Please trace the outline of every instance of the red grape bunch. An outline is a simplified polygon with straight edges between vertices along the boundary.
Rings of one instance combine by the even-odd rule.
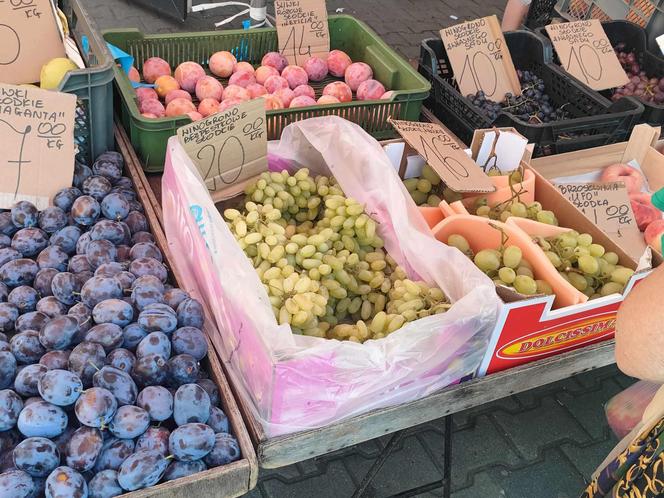
[[[660,77],[649,77],[647,73],[641,66],[638,61],[635,52],[627,51],[625,43],[618,43],[615,48],[616,55],[631,81],[624,86],[617,88],[612,96],[612,100],[616,101],[625,96],[634,96],[647,103],[664,104],[664,76]]]

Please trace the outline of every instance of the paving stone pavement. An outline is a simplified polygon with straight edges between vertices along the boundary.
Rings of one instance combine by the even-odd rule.
[[[610,398],[633,382],[614,367],[607,367],[456,414],[453,419],[452,488],[454,498],[573,498],[579,495],[587,478],[617,441],[606,424],[603,406]],[[366,22],[406,59],[413,59],[419,55],[419,45],[422,39],[437,36],[440,28],[462,21],[492,14],[501,15],[505,0],[327,0],[330,13],[341,10]],[[247,496],[251,498],[349,498],[391,437],[386,436],[345,450],[280,469],[262,471],[258,487]],[[376,477],[367,496],[384,497],[439,479],[442,474],[444,425],[442,419],[409,430]],[[101,28],[132,27],[147,33],[212,30],[214,22],[239,10],[234,7],[213,15],[192,14],[185,23],[160,17],[128,0],[81,0]],[[435,490],[419,496],[440,497],[443,492]]]

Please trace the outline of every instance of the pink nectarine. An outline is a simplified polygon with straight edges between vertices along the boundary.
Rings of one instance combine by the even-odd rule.
[[[245,61],[241,61],[243,62],[238,62],[235,66],[233,70],[233,72],[246,71],[252,73],[256,72],[255,71],[254,67],[249,63]]]
[[[271,76],[280,76],[279,72],[272,66],[261,66],[255,70],[255,74],[256,82],[259,84],[264,85],[267,79]]]
[[[248,91],[244,88],[237,85],[229,85],[224,89],[223,96],[223,101],[230,99],[236,99],[242,101],[250,100],[250,95]]]
[[[340,50],[333,50],[329,52],[327,60],[328,69],[330,74],[336,77],[343,77],[347,68],[352,64],[351,58],[344,52]]]
[[[271,94],[267,94],[261,97],[264,99],[264,106],[266,110],[284,109],[284,104],[278,96]]]
[[[288,64],[287,59],[281,54],[277,52],[269,52],[264,55],[261,62],[261,66],[271,66],[281,73],[281,72]]]
[[[292,99],[290,103],[289,108],[303,107],[316,105],[316,100],[309,96],[305,95],[301,95],[296,97]]]
[[[224,78],[229,77],[233,72],[233,70],[237,62],[235,56],[231,53],[227,51],[220,51],[215,53],[211,56],[208,64],[211,72],[215,75]]]
[[[651,194],[637,192],[639,193],[631,193],[629,196],[632,209],[634,213],[636,222],[639,230],[644,231],[651,222],[662,217],[662,213],[651,204]]]
[[[204,117],[214,114],[219,111],[220,102],[212,98],[204,98],[199,104],[198,108],[198,112]]]
[[[261,96],[267,94],[267,90],[263,87],[265,86],[255,83],[247,86],[246,90],[248,91],[251,99],[253,99]]]
[[[171,117],[186,115],[188,112],[197,111],[196,106],[190,101],[186,99],[180,98],[176,98],[169,103],[166,108],[166,116]]]
[[[223,112],[234,106],[239,104],[243,102],[243,100],[235,98],[230,98],[230,99],[223,100],[219,106],[218,111],[219,112]]]
[[[338,104],[340,103],[339,99],[334,96],[330,95],[322,95],[317,101],[318,105],[323,105]]]
[[[137,83],[141,81],[141,77],[140,74],[137,69],[133,66],[131,66],[128,72],[128,77],[130,81],[137,82]]]
[[[159,98],[156,92],[153,88],[145,87],[139,87],[135,90],[138,103],[144,100],[153,99],[158,100]]]
[[[344,74],[344,81],[348,84],[352,91],[356,91],[361,83],[370,79],[373,78],[373,72],[371,68],[368,64],[361,62],[357,62],[349,65]]]
[[[139,109],[141,113],[148,114],[152,114],[158,117],[163,117],[165,114],[165,109],[163,105],[159,100],[155,99],[145,99],[139,103]]]
[[[177,67],[174,73],[175,78],[178,82],[181,88],[191,93],[194,93],[196,85],[199,79],[203,78],[205,75],[205,71],[198,63],[189,61],[181,64]]]
[[[289,88],[282,88],[278,90],[273,94],[280,98],[283,103],[284,107],[289,107],[291,102],[295,97],[293,90]]]
[[[166,95],[165,100],[165,104],[167,105],[173,100],[177,98],[183,98],[192,101],[192,95],[187,92],[184,90],[178,89],[170,92]]]
[[[323,95],[330,95],[335,97],[341,102],[348,102],[352,101],[352,92],[350,87],[346,84],[342,82],[336,81],[328,84],[323,90]]]
[[[298,66],[293,65],[289,65],[282,71],[281,76],[286,79],[288,83],[290,88],[293,89],[301,85],[306,85],[308,81],[308,77],[306,71],[302,68]]]
[[[197,121],[203,119],[203,117],[199,112],[195,111],[190,111],[192,112],[188,112],[187,115],[192,121]]]
[[[395,93],[394,91],[390,90],[391,91],[387,91],[379,98],[382,100],[391,100],[393,97]]]
[[[141,113],[141,116],[145,118],[155,119],[159,117],[158,116],[152,113]]]
[[[196,82],[195,93],[198,99],[202,101],[207,98],[211,98],[219,101],[222,99],[223,87],[219,81],[210,76],[204,76]]]
[[[284,88],[288,88],[289,86],[288,82],[283,77],[279,76],[269,76],[265,82],[264,85],[268,93],[274,93],[278,90]]]
[[[327,76],[328,72],[328,65],[326,61],[316,56],[310,58],[304,63],[303,67],[307,74],[309,80],[317,82],[323,80]]]
[[[660,218],[653,221],[645,228],[644,237],[647,244],[658,252],[662,253],[662,236],[664,233],[664,219]]]
[[[358,87],[356,95],[358,100],[377,100],[381,98],[381,96],[385,94],[385,89],[383,85],[378,81],[373,79],[368,80],[364,81]]]
[[[622,181],[625,185],[629,193],[636,193],[640,191],[644,183],[643,175],[636,169],[626,164],[617,163],[609,166],[603,169],[600,181],[605,182]]]
[[[229,85],[236,85],[245,88],[251,84],[256,83],[255,77],[253,72],[244,71],[240,71],[232,74],[229,80]]]
[[[294,93],[296,97],[303,96],[307,96],[313,99],[315,99],[315,92],[313,88],[311,86],[307,85],[300,85],[294,89]]]
[[[143,78],[145,82],[151,84],[155,82],[158,77],[165,75],[171,75],[171,67],[165,60],[158,57],[151,57],[144,62],[142,70],[143,72]]]

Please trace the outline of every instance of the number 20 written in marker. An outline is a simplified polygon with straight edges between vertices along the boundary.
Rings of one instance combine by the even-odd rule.
[[[210,180],[212,181],[212,188],[208,184],[208,189],[213,192],[217,190],[224,184],[229,185],[233,184],[241,175],[245,159],[245,150],[241,140],[235,135],[228,137],[221,145],[218,150],[213,144],[207,144],[198,151],[196,157],[208,165],[204,178],[207,185]],[[238,157],[238,164],[234,165],[225,164],[227,170],[222,172],[221,167],[221,160],[224,152],[228,152],[227,157]],[[232,178],[224,178],[222,174],[227,173],[235,171]],[[238,154],[229,154],[232,152],[238,152]]]

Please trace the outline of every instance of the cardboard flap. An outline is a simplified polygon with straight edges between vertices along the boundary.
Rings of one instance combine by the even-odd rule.
[[[646,124],[641,124],[634,127],[624,152],[621,162],[626,163],[632,160],[637,160],[640,165],[644,163],[645,156],[649,149],[649,148],[654,147],[661,132],[661,127],[652,127]]]
[[[275,16],[279,50],[288,60],[290,64],[302,66],[308,59],[314,56],[326,60],[330,49],[330,42],[327,12],[325,0],[275,0]]]

